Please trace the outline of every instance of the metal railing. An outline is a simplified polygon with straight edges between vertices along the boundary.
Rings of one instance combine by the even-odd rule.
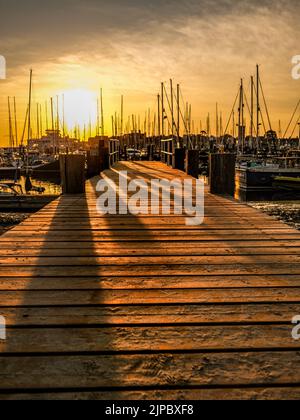
[[[120,158],[120,141],[115,139],[110,139],[109,142],[109,167],[113,167],[115,164],[119,162]]]
[[[167,139],[161,140],[161,161],[169,166],[173,166],[174,162],[175,150],[175,139],[171,138],[172,139]]]

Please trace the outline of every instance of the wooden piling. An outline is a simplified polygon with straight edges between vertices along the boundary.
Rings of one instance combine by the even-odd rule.
[[[148,153],[147,151],[148,155],[148,159],[149,161],[153,161],[155,149],[154,150],[154,145],[150,145],[147,147]]]
[[[98,175],[99,175],[102,169],[101,166],[101,140],[93,139],[93,142],[90,143],[90,149],[88,150],[87,157],[87,172],[88,178]]]
[[[199,175],[199,150],[192,149],[186,151],[186,173],[191,176],[197,179],[198,179]]]
[[[61,174],[62,190],[63,194],[81,194],[85,193],[85,155],[60,155],[60,170]]]
[[[87,156],[87,174],[89,178],[100,174],[104,170],[110,168],[109,161],[109,141],[107,137],[103,136],[99,136],[89,140],[89,150]]]
[[[185,170],[185,157],[186,149],[184,148],[177,148],[175,149],[174,164],[174,169],[177,169],[183,171]]]
[[[213,194],[226,194],[234,196],[235,192],[235,174],[236,154],[210,154],[210,173],[209,177],[210,191]]]

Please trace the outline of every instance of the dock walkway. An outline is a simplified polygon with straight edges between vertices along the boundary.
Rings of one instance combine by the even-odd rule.
[[[96,211],[96,177],[87,182],[87,193],[81,196],[63,196],[0,237],[0,315],[4,316],[8,325],[6,341],[0,341],[0,399],[20,398],[29,399],[139,399],[300,398],[300,342],[292,338],[292,318],[300,313],[300,233],[286,225],[241,203],[206,193],[204,225],[186,228],[184,216],[100,216]],[[186,176],[160,163],[148,162],[124,163],[105,173],[111,180],[117,180],[119,170],[127,170],[130,179],[177,178]]]

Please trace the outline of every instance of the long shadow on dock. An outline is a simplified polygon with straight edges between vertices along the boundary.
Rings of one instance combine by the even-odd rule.
[[[33,398],[45,398],[63,393],[71,398],[80,398],[83,392],[89,392],[97,398],[110,398],[109,390],[122,389],[127,380],[119,371],[119,357],[127,353],[119,346],[116,350],[114,340],[114,331],[118,328],[119,336],[127,322],[124,310],[131,300],[129,295],[133,292],[123,287],[120,266],[105,266],[101,264],[101,250],[106,249],[104,255],[109,257],[109,247],[119,247],[121,257],[123,244],[126,239],[125,231],[116,230],[116,225],[110,223],[113,217],[109,216],[100,219],[93,219],[96,209],[95,203],[96,197],[95,188],[99,178],[95,178],[89,182],[87,193],[83,196],[61,197],[38,214],[46,220],[27,232],[30,236],[27,241],[18,230],[10,243],[1,244],[11,249],[11,258],[15,257],[14,251],[19,255],[16,266],[9,265],[10,258],[8,254],[8,265],[1,268],[7,272],[7,279],[11,284],[3,310],[9,320],[6,344],[1,346],[0,361],[0,373],[5,372],[5,378],[0,385],[0,395],[11,394]],[[68,221],[61,224],[60,220],[71,219],[78,209],[81,221],[76,217],[77,229],[69,230]],[[138,228],[143,230],[145,239],[151,241],[151,232],[143,225],[138,217],[132,219]],[[106,225],[103,239],[95,224],[99,220],[100,226]],[[124,314],[120,325],[114,319],[119,312]],[[114,303],[114,298],[120,302],[120,295],[123,308],[120,312],[120,305]],[[118,398],[118,392],[114,392],[111,396]],[[125,275],[130,277],[130,267],[126,267],[129,272]],[[125,215],[124,224],[129,219]],[[75,260],[81,258],[80,263]]]

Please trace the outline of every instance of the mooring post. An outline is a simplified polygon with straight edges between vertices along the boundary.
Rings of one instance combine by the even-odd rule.
[[[93,139],[91,140],[89,145],[89,149],[87,153],[87,174],[88,178],[95,176],[100,174],[101,170],[100,159],[100,152],[101,154],[100,146],[101,140],[97,139]]]
[[[197,179],[198,179],[199,175],[199,150],[191,149],[186,151],[186,173],[191,176]]]
[[[186,149],[184,148],[177,148],[175,149],[174,164],[174,169],[177,169],[183,171],[185,170],[185,157]]]
[[[234,197],[235,191],[235,178],[236,154],[225,154],[210,154],[210,173],[209,178],[210,192],[213,194],[226,194]]]
[[[99,158],[100,166],[100,172],[104,171],[105,170],[110,169],[110,140],[106,139],[100,141],[100,154]]]
[[[62,189],[62,194],[81,194],[85,193],[85,155],[68,155],[60,155],[60,166]]]
[[[154,147],[153,145],[148,145],[147,148],[148,159],[149,161],[153,161]]]

